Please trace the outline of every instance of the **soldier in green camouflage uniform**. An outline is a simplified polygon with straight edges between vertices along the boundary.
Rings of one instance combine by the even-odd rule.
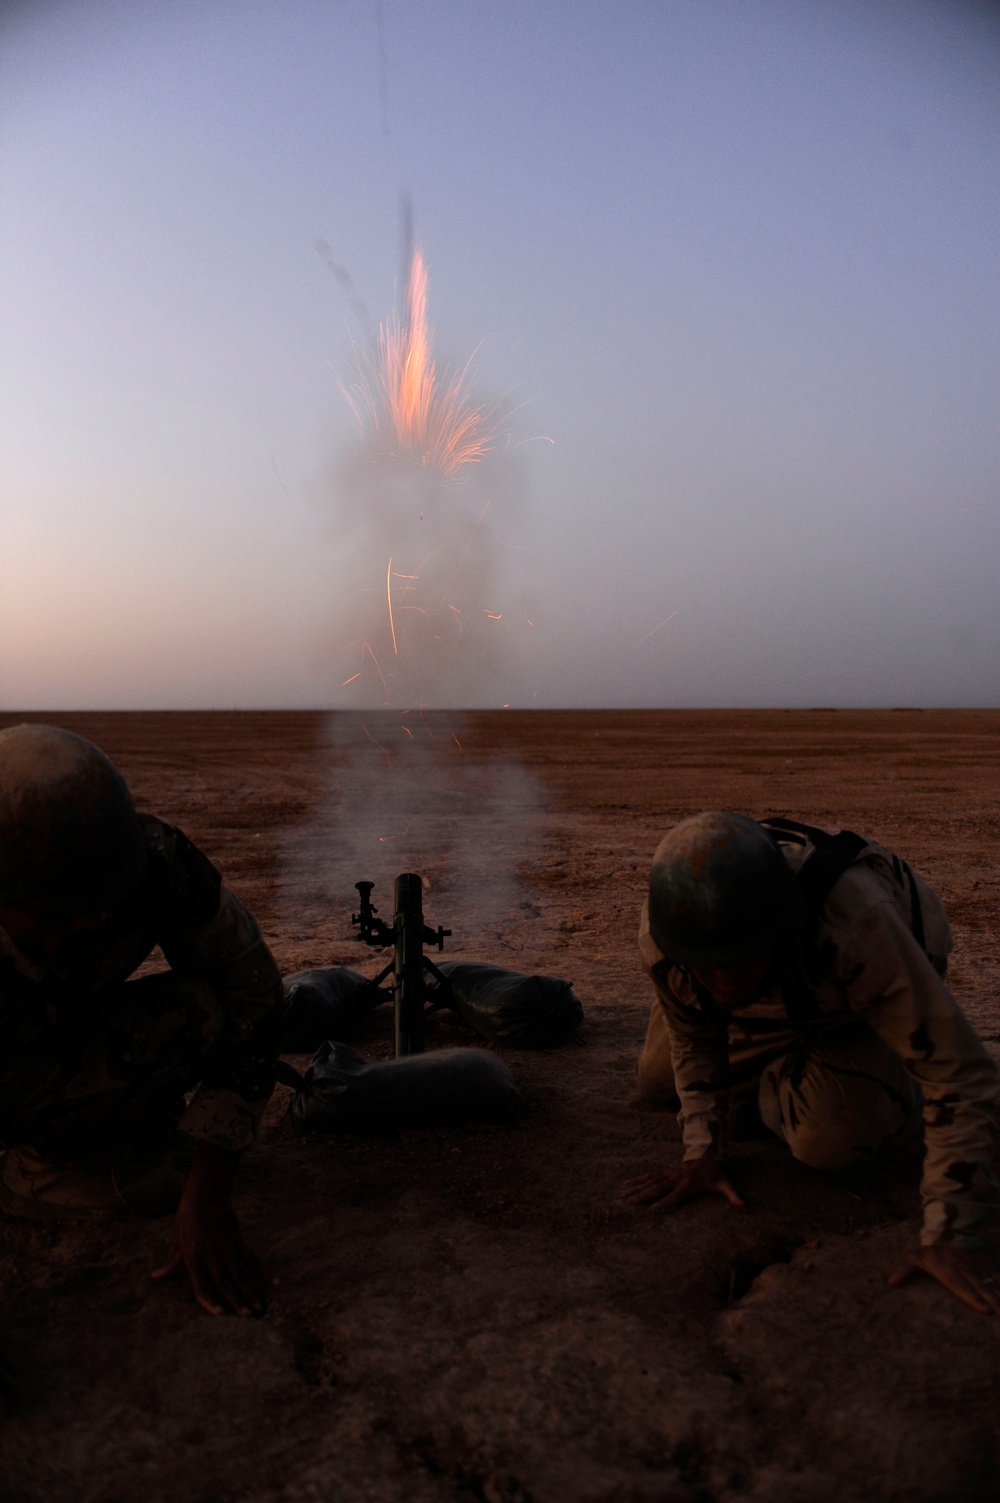
[[[638,1069],[639,1101],[660,1108],[679,1104],[685,1152],[681,1167],[638,1177],[622,1191],[628,1203],[672,1206],[698,1193],[716,1192],[742,1205],[725,1163],[731,1106],[754,1100],[761,1120],[801,1161],[822,1170],[839,1170],[878,1151],[922,1112],[925,1143],[922,1245],[891,1278],[898,1284],[919,1269],[929,1273],[975,1310],[1000,1314],[998,1288],[979,1233],[998,1203],[993,1163],[997,1068],[944,982],[952,935],[940,899],[916,872],[875,842],[777,820],[768,828],[737,814],[711,813],[687,819],[670,831],[656,852],[639,933],[640,956],[657,992]]]
[[[222,882],[214,866],[180,831],[158,819],[137,815],[118,769],[89,741],[56,728],[22,725],[0,732],[0,1150],[0,1204],[10,1215],[84,1218],[177,1211],[171,1253],[160,1275],[185,1267],[204,1308],[258,1313],[272,1280],[241,1239],[229,1198],[239,1155],[251,1142],[273,1085],[283,1006],[280,976],[255,920]],[[193,1161],[185,1180],[166,1163],[178,1126],[193,1140]],[[129,980],[158,946],[169,969]]]

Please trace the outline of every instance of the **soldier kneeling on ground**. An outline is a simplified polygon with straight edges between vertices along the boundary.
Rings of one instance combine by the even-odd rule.
[[[15,1217],[78,1219],[176,1213],[169,1259],[154,1278],[186,1268],[199,1303],[209,1312],[261,1313],[273,1280],[244,1243],[230,1202],[239,1155],[251,1142],[273,1085],[283,1006],[281,978],[253,917],[225,887],[213,865],[180,831],[159,819],[137,814],[123,776],[97,747],[77,734],[25,723],[0,732],[0,1150],[0,1207]],[[158,945],[170,969],[127,980]],[[186,1178],[174,1166],[186,1147],[189,1166]]]
[[[846,831],[834,834],[789,820],[754,821],[739,814],[711,811],[683,820],[668,833],[655,853],[639,936],[641,958],[657,990],[638,1070],[639,1103],[658,1109],[680,1108],[685,1156],[679,1167],[640,1176],[622,1188],[626,1203],[673,1207],[698,1194],[719,1193],[735,1206],[744,1206],[726,1166],[727,1133],[754,1119],[786,1142],[796,1159],[820,1170],[839,1171],[918,1131],[922,1109],[925,1147],[921,1244],[889,1278],[895,1287],[920,1270],[932,1276],[973,1310],[1000,1315],[1000,1290],[978,1233],[998,1203],[993,1167],[994,1112],[998,1091],[997,1068],[944,982],[951,932],[940,899],[916,872],[882,846]]]

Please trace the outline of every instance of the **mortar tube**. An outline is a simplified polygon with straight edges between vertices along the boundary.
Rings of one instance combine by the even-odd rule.
[[[418,874],[406,873],[397,876],[395,884],[395,939],[393,992],[395,1016],[395,1051],[397,1059],[424,1051],[424,1020],[425,990],[423,956],[424,922],[422,908],[422,879]]]

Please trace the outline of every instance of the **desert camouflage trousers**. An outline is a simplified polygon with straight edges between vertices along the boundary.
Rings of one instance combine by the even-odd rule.
[[[753,1099],[762,1124],[786,1142],[794,1157],[813,1168],[830,1171],[842,1170],[878,1151],[917,1114],[922,1100],[918,1086],[891,1048],[865,1022],[853,1021],[824,1031],[800,1035],[790,1042],[786,1033],[779,1041],[765,1038],[730,1046],[730,1106],[737,1125]],[[659,1000],[654,1001],[637,1070],[639,1104],[666,1111],[677,1105],[666,1015]]]
[[[212,1068],[213,1044],[224,1019],[216,990],[206,978],[171,971],[133,980],[75,1009],[66,1008],[43,1026],[26,1021],[13,1037],[5,1036],[0,1054],[0,1148],[33,1145],[54,1162],[157,1148],[172,1136],[185,1109],[184,1095]]]

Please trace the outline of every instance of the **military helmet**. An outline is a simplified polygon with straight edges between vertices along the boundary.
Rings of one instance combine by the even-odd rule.
[[[706,970],[737,965],[763,952],[783,933],[800,925],[805,916],[804,902],[794,876],[774,840],[758,823],[742,815],[723,811],[703,813],[681,821],[670,830],[656,850],[650,874],[648,912],[651,937],[663,954],[677,964]]]
[[[128,787],[111,760],[90,741],[66,730],[35,724],[20,724],[0,731],[0,905],[51,913],[82,914],[114,906],[139,882],[145,868],[146,847]]]

